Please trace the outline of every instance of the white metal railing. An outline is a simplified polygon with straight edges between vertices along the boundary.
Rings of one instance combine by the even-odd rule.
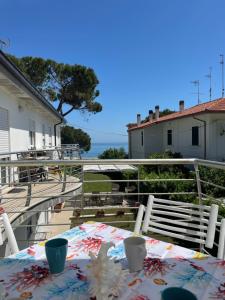
[[[0,192],[1,204],[9,215],[13,228],[20,234],[23,230],[27,230],[27,235],[24,239],[21,234],[18,239],[21,248],[26,247],[29,242],[35,242],[46,239],[52,229],[61,227],[62,231],[71,226],[71,222],[80,223],[84,220],[104,218],[104,223],[119,225],[133,224],[135,220],[131,218],[137,210],[138,203],[142,202],[150,194],[166,197],[179,197],[181,199],[187,196],[195,197],[200,203],[209,199],[219,202],[223,205],[223,198],[213,199],[204,193],[204,185],[210,185],[219,189],[224,190],[224,186],[205,180],[200,179],[199,167],[204,166],[210,168],[225,170],[225,163],[207,161],[196,159],[147,159],[99,160],[91,159],[85,160],[81,159],[69,160],[41,160],[26,160],[0,161],[0,169],[6,169],[6,174],[5,178],[1,178],[1,187]],[[114,174],[113,178],[100,180],[92,179],[88,179],[84,176],[83,165],[97,165],[131,165],[137,167],[136,178],[117,178]],[[153,179],[141,177],[140,170],[141,166],[180,166],[186,165],[192,172],[195,176],[191,178],[161,178]],[[192,190],[172,191],[163,192],[159,191],[143,190],[143,183],[153,184],[158,183],[164,184],[184,182],[192,184]],[[96,193],[84,190],[87,184],[99,184],[104,184],[109,183],[113,185],[119,185],[119,190],[103,191]],[[62,221],[57,221],[57,214],[66,214]],[[6,182],[9,178],[8,174],[13,174],[13,180]],[[21,169],[25,169],[24,178],[20,177],[21,173]],[[135,184],[135,190],[128,189]],[[37,174],[37,169],[43,170]],[[52,223],[52,218],[56,220]],[[128,202],[123,203],[124,199]]]

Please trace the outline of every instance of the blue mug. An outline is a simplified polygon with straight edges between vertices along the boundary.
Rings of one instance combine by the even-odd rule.
[[[68,246],[68,240],[66,239],[61,238],[57,238],[55,239],[54,239],[47,241],[45,245],[45,249],[47,260],[49,265],[49,269],[52,274],[55,274],[63,272],[65,265],[66,258]]]
[[[171,288],[166,288],[162,293],[162,300],[197,300],[196,296],[194,294],[187,290],[182,288],[176,287],[169,287]]]

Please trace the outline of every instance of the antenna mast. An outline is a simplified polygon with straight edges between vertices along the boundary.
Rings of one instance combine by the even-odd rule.
[[[198,100],[198,104],[200,104],[200,90],[199,89],[200,85],[200,81],[199,80],[195,80],[190,83],[194,84],[194,86],[197,86],[197,90]]]
[[[10,47],[10,40],[8,39],[2,40],[4,39],[0,39],[0,50],[4,50],[2,49]]]
[[[221,72],[222,86],[222,99],[224,96],[224,55],[222,54],[220,54],[221,60],[220,59],[221,68]]]
[[[207,78],[209,78],[210,87],[209,90],[209,99],[211,102],[212,98],[212,67],[209,67],[209,74],[206,75]]]

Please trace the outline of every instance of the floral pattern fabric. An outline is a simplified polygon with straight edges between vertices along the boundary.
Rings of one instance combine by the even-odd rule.
[[[89,300],[94,299],[89,296],[89,265],[90,259],[88,253],[91,251],[97,254],[101,246],[101,242],[113,242],[115,247],[110,248],[108,254],[116,259],[117,263],[121,263],[127,269],[123,240],[128,237],[134,234],[131,232],[100,223],[94,222],[88,222],[56,236],[65,238],[69,240],[67,257],[65,269],[63,273],[55,275],[50,274],[45,254],[45,242],[41,242],[21,251],[17,254],[4,259],[0,260],[0,282],[4,287],[7,294],[6,299],[60,300],[72,299]],[[121,291],[118,299],[127,300],[160,300],[162,291],[166,288],[173,286],[186,288],[196,295],[198,300],[217,299],[225,300],[225,261],[204,255],[198,252],[146,237],[147,256],[144,262],[143,270],[139,272],[130,274],[127,277],[125,286]]]

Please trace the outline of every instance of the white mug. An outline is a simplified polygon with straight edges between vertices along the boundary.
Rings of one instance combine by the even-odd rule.
[[[144,260],[147,254],[145,243],[146,243],[144,238],[138,237],[129,237],[124,240],[125,249],[126,257],[127,257],[129,270],[131,273],[139,271],[143,269],[143,266]]]

